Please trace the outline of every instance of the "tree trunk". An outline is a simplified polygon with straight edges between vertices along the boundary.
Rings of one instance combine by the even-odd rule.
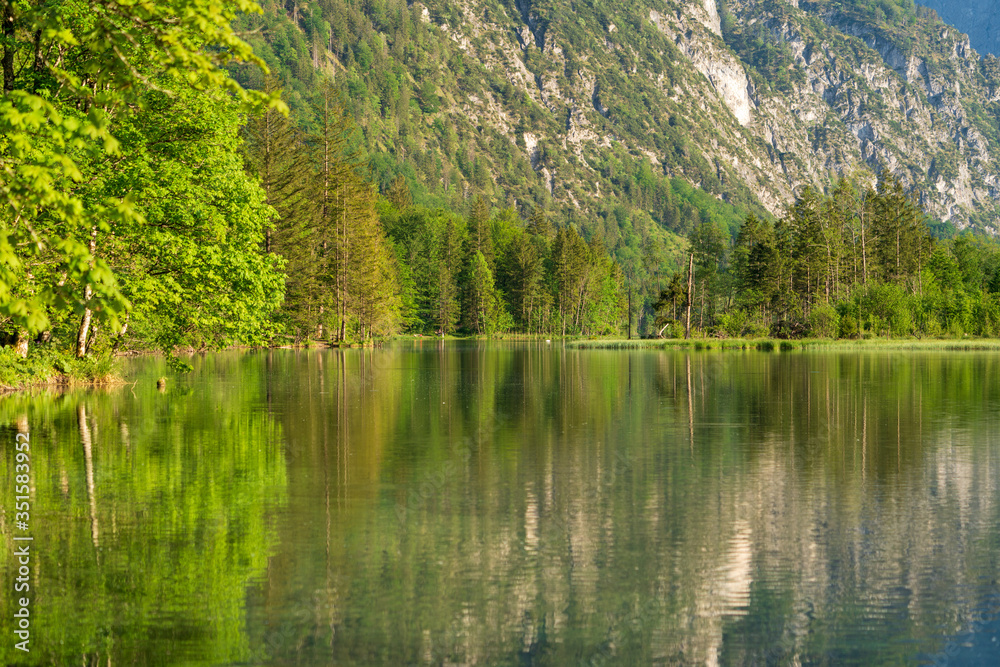
[[[13,0],[1,0],[3,4],[0,10],[0,20],[2,20],[2,33],[5,44],[1,58],[3,74],[3,90],[5,94],[14,90],[14,57],[16,47],[14,43],[15,35]]]
[[[343,342],[346,338],[347,284],[347,268],[349,257],[347,242],[347,207],[346,184],[341,189],[341,220],[340,237],[338,245],[338,311],[340,318],[339,340]]]
[[[116,337],[115,342],[112,348],[111,354],[113,355],[117,353],[120,348],[123,341],[128,328],[129,320],[129,315],[127,314],[124,322],[121,329]]]
[[[868,277],[867,260],[866,235],[865,230],[865,214],[862,210],[861,219],[861,231],[862,259],[862,284],[867,284]]]
[[[699,320],[699,326],[702,332],[700,336],[704,337],[704,321],[705,299],[706,286],[703,283],[703,288],[700,294],[701,303],[700,307]]]
[[[32,84],[32,92],[36,94],[39,83],[39,81],[44,69],[44,64],[42,48],[42,32],[39,28],[34,35],[34,60],[33,64],[34,80]]]
[[[28,353],[29,343],[29,335],[27,330],[23,329],[18,329],[17,333],[17,337],[14,345],[15,353],[22,358],[26,358]]]
[[[87,352],[87,343],[90,326],[92,318],[92,312],[89,308],[85,308],[78,332],[76,351],[76,357],[81,358],[85,356]],[[85,300],[88,302],[92,295],[92,289],[89,284],[85,288]]]
[[[84,312],[78,332],[77,341],[76,354],[77,358],[81,358],[85,356],[87,352],[87,344],[89,331],[92,318],[92,310],[86,306]],[[89,249],[91,257],[91,266],[96,249],[97,226],[93,226],[91,232],[91,238],[89,244]],[[89,283],[85,287],[85,293],[84,302],[88,303],[94,293]]]
[[[691,333],[691,310],[693,298],[693,253],[691,253],[689,257],[688,284],[686,318],[685,327],[685,339],[690,339]]]
[[[632,288],[630,284],[628,292],[628,339],[631,340],[632,334]]]

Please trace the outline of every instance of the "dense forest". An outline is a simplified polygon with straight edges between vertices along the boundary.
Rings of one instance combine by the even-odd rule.
[[[274,61],[269,42],[250,46],[235,30],[260,8],[247,0],[220,7],[204,1],[131,5],[99,1],[70,14],[59,7],[7,1],[3,7],[3,99],[0,108],[0,318],[8,360],[29,357],[68,373],[75,358],[91,360],[127,349],[177,349],[309,342],[362,342],[395,334],[682,335],[774,336],[995,335],[1000,332],[1000,245],[965,234],[948,241],[899,182],[887,175],[875,186],[869,174],[842,180],[825,195],[807,187],[784,217],[774,219],[755,207],[737,207],[678,178],[652,178],[638,162],[627,190],[655,208],[688,238],[670,236],[652,218],[642,223],[613,195],[601,224],[546,209],[544,196],[528,207],[505,184],[476,178],[473,165],[460,192],[436,198],[406,173],[378,168],[383,155],[368,143],[354,77],[331,76],[315,62],[299,62],[297,74],[285,71],[288,59]],[[310,38],[346,54],[333,25],[323,25]],[[360,43],[349,46],[358,71],[373,69]],[[415,112],[434,98],[415,103],[402,86],[403,107]],[[395,152],[396,165],[418,170],[421,160],[402,161]]]
[[[996,240],[965,233],[951,239],[937,239],[914,195],[906,193],[898,180],[886,174],[875,184],[868,174],[843,179],[825,196],[807,187],[782,218],[772,221],[749,215],[731,243],[723,231],[709,224],[696,228],[690,237],[691,275],[676,271],[656,304],[660,330],[666,335],[684,335],[690,327],[707,335],[854,338],[873,336],[1000,336],[1000,246]]]
[[[462,212],[416,205],[404,178],[398,177],[380,198],[371,182],[364,179],[365,165],[350,141],[357,128],[335,89],[324,83],[306,110],[290,118],[270,110],[246,123],[248,168],[259,177],[269,204],[279,213],[273,229],[266,232],[265,250],[285,259],[286,300],[276,319],[285,335],[297,342],[314,339],[363,341],[400,332],[494,334],[509,332],[601,334],[622,333],[626,300],[622,270],[609,256],[598,234],[585,241],[572,224],[553,229],[544,210],[536,209],[528,221],[521,220],[514,208],[493,208],[482,194],[469,199]],[[296,125],[293,118],[308,114],[309,123]]]

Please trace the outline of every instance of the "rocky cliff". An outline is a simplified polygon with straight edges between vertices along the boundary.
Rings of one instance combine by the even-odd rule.
[[[958,225],[993,226],[1000,192],[997,133],[998,83],[995,74],[970,46],[969,38],[926,13],[888,17],[869,13],[855,3],[763,0],[728,0],[722,8],[715,0],[645,1],[607,12],[597,3],[519,0],[497,12],[480,0],[460,0],[462,22],[440,26],[466,54],[500,75],[566,124],[551,134],[519,133],[508,123],[502,99],[488,94],[456,99],[454,111],[497,128],[524,151],[555,197],[575,204],[600,195],[600,178],[587,178],[591,157],[617,144],[635,160],[648,160],[654,169],[690,179],[694,184],[728,195],[725,183],[745,185],[769,211],[778,212],[803,184],[824,188],[837,177],[861,170],[889,170],[915,189],[932,215]],[[541,140],[557,150],[544,161],[537,154]],[[585,168],[563,169],[560,162],[574,158]],[[441,13],[429,0],[428,18]],[[705,183],[706,167],[719,183]]]
[[[626,219],[682,233],[697,221],[698,211],[678,205],[673,195],[684,182],[738,210],[782,211],[805,184],[824,190],[841,176],[886,170],[899,176],[938,220],[996,231],[1000,197],[1000,66],[994,57],[980,58],[966,36],[908,0],[743,0],[638,0],[628,3],[587,0],[421,0],[408,6],[400,0],[327,0],[314,4],[291,1],[300,26],[321,14],[332,24],[299,59],[317,62],[316,44],[325,44],[329,68],[346,91],[368,140],[383,187],[401,173],[419,190],[467,195],[475,191],[530,209],[540,203],[572,220],[602,224],[612,246]]]
[[[980,53],[1000,54],[1000,6],[993,0],[920,0],[919,4],[935,10],[943,20],[969,35],[971,43]]]

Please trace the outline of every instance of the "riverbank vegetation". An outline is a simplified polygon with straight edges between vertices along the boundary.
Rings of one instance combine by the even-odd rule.
[[[760,210],[740,221],[739,209],[676,178],[663,182],[623,168],[632,196],[669,209],[670,229],[687,233],[687,240],[621,206],[610,206],[600,220],[581,220],[562,211],[546,211],[544,196],[527,207],[495,183],[466,188],[461,197],[434,199],[405,174],[381,171],[350,94],[350,78],[336,83],[317,69],[306,88],[262,42],[253,45],[286,76],[278,79],[234,29],[260,8],[248,0],[221,9],[207,0],[126,5],[106,0],[68,14],[56,6],[4,2],[0,120],[0,332],[5,338],[0,385],[64,375],[95,379],[108,375],[96,361],[128,349],[161,349],[173,357],[174,350],[307,343],[362,343],[396,334],[447,335],[775,337],[994,336],[1000,334],[1000,245],[970,236],[935,241],[940,229],[890,175],[873,188],[864,176],[845,179],[825,196],[807,187],[785,216],[772,221]]]
[[[230,26],[235,13],[258,9],[248,0],[221,5],[204,0],[125,4],[107,0],[68,10],[62,3],[3,2],[2,77],[0,116],[0,322],[24,376],[42,379],[33,365],[48,360],[51,371],[89,377],[90,372],[59,360],[67,354],[84,360],[92,351],[108,355],[133,336],[152,348],[172,349],[180,345],[220,345],[265,339],[272,329],[270,314],[282,300],[281,258],[259,251],[271,215],[257,181],[243,170],[239,132],[243,116],[264,107],[286,108],[277,96],[242,89],[222,68],[233,59],[261,63]]]
[[[638,350],[747,351],[780,352],[793,351],[845,351],[868,352],[910,351],[1000,351],[1000,340],[968,338],[958,339],[947,338],[935,339],[928,338],[916,339],[890,338],[846,339],[816,338],[790,339],[758,338],[716,338],[669,339],[582,339],[567,341],[564,346],[573,349],[608,350]]]
[[[679,336],[690,326],[703,335],[736,337],[819,338],[994,337],[1000,335],[1000,243],[965,233],[950,239],[938,239],[918,202],[893,176],[883,175],[875,188],[853,179],[844,179],[826,196],[806,187],[784,216],[773,222],[749,215],[731,244],[719,227],[710,224],[697,227],[690,237],[690,275],[676,271],[658,299],[659,325],[664,333]]]

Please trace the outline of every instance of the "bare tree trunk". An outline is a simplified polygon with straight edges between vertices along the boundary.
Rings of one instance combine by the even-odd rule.
[[[689,255],[688,287],[685,329],[685,339],[690,339],[691,333],[691,309],[693,298],[693,253]]]
[[[84,312],[78,332],[76,354],[77,358],[81,358],[85,356],[87,352],[87,344],[89,331],[92,318],[92,310],[86,306]],[[96,249],[97,226],[93,226],[91,232],[91,237],[89,245],[89,249],[92,262]],[[85,287],[85,303],[89,301],[93,294],[93,291],[89,283]]]
[[[861,216],[861,230],[862,258],[862,283],[867,284],[868,277],[867,260],[866,237],[865,229],[866,221],[865,222],[866,214],[862,209]]]
[[[79,329],[77,338],[76,357],[81,358],[87,354],[87,343],[90,325],[92,318],[92,312],[89,308],[85,308]],[[92,295],[92,289],[89,284],[85,288],[85,300],[89,301]]]

